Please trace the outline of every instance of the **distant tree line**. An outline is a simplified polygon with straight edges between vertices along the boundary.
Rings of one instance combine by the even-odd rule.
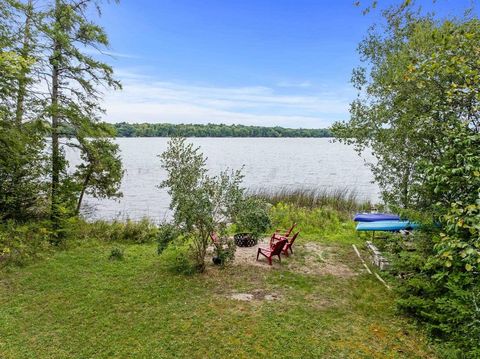
[[[151,123],[132,124],[123,122],[114,124],[117,137],[170,137],[174,136],[187,137],[308,137],[312,138],[327,137],[333,137],[329,129],[295,129],[279,127],[268,127],[239,125],[211,124],[179,124],[159,123],[149,124]]]

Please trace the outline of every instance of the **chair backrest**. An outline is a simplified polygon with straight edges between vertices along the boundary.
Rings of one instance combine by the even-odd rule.
[[[287,232],[286,231],[285,237],[289,237],[291,233],[296,226],[298,224],[294,223],[293,224]]]
[[[216,233],[215,232],[211,232],[213,233],[210,233],[210,237],[212,241],[215,245],[217,245],[221,242],[220,241]]]
[[[269,244],[270,244],[270,248],[274,248],[273,247],[278,238],[276,235],[277,235],[276,231],[275,233],[273,233],[270,239]]]
[[[299,231],[295,233],[289,242],[290,245],[292,245],[296,239],[300,232],[301,231]]]
[[[271,254],[274,255],[278,255],[282,252],[283,248],[287,242],[289,240],[285,239],[282,239],[274,244],[272,250]]]

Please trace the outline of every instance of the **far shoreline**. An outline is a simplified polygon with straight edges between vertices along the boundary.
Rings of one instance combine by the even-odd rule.
[[[334,137],[332,131],[328,128],[286,128],[278,126],[271,127],[259,126],[252,126],[232,124],[228,125],[222,124],[183,124],[161,123],[133,123],[121,122],[119,123],[109,124],[115,134],[115,137],[201,137],[236,138],[329,138]]]
[[[168,136],[117,136],[112,137],[115,138],[169,138],[174,137],[197,138],[236,138],[243,139],[247,138],[270,139],[270,138],[277,139],[291,139],[295,138],[308,139],[319,139],[323,138],[330,139],[334,139],[336,136],[325,136],[313,137],[291,136],[278,137],[270,136],[174,136],[176,135]]]

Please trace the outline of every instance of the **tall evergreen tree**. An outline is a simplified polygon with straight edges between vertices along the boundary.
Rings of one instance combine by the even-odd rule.
[[[100,123],[102,88],[120,88],[119,82],[114,79],[112,68],[87,54],[86,48],[99,49],[108,45],[108,38],[103,29],[90,20],[96,15],[89,10],[96,10],[99,16],[102,2],[94,0],[57,0],[39,4],[31,0],[0,0],[0,116],[1,126],[0,186],[2,190],[0,201],[0,217],[26,220],[32,208],[39,209],[38,201],[50,196],[50,215],[55,228],[59,228],[62,213],[72,215],[78,212],[85,193],[103,197],[114,197],[119,195],[118,189],[123,172],[117,146],[109,142],[108,137],[112,137],[112,129]],[[67,173],[68,164],[64,154],[65,146],[71,146],[79,150],[84,161],[72,175]],[[41,124],[46,124],[51,136],[50,169],[46,171],[44,165],[45,127]],[[50,190],[48,196],[42,189],[47,177],[50,177]],[[20,208],[10,212],[12,206]]]
[[[65,206],[64,197],[66,193],[61,193],[63,180],[68,183],[65,158],[60,143],[60,137],[68,135],[76,139],[91,137],[104,137],[110,135],[99,123],[99,116],[103,111],[99,103],[101,96],[100,87],[121,88],[120,83],[113,78],[113,71],[111,67],[99,61],[85,52],[86,48],[99,48],[108,45],[108,39],[104,29],[92,22],[87,16],[92,6],[100,14],[101,1],[87,0],[55,0],[48,14],[42,30],[46,36],[46,44],[50,54],[48,66],[50,71],[49,86],[51,90],[48,109],[51,122],[51,218],[55,226],[58,226],[61,208]],[[104,142],[95,142],[98,146]],[[66,141],[66,146],[72,143]]]

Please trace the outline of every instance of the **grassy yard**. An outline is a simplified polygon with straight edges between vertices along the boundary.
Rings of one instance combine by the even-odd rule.
[[[351,242],[359,241],[352,236],[351,240],[315,242],[300,238],[295,255],[270,268],[266,265],[244,262],[221,270],[210,266],[205,274],[189,276],[174,273],[169,269],[168,256],[157,256],[154,244],[124,245],[125,257],[124,261],[111,261],[107,258],[113,245],[95,242],[65,251],[26,267],[12,269],[0,275],[0,358],[8,358],[241,358],[426,358],[435,357],[424,336],[404,319],[395,314],[392,294],[372,276],[364,273],[351,247]],[[240,293],[251,294],[251,300],[244,301],[231,298]]]

